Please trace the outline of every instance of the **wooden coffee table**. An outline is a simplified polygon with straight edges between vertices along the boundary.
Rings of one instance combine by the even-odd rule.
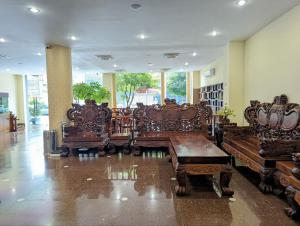
[[[231,196],[234,194],[233,190],[229,188],[229,185],[232,175],[230,163],[230,156],[220,149],[210,141],[202,135],[198,134],[199,135],[181,136],[171,137],[170,142],[169,149],[178,184],[176,187],[176,195],[185,195],[187,191],[186,181],[187,179],[187,175],[208,175],[212,176],[213,180],[214,187],[217,192],[220,196]]]

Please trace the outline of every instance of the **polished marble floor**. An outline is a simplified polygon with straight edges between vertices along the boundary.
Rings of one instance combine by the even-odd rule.
[[[235,169],[231,186],[235,190],[234,201],[227,198],[219,198],[211,188],[193,187],[189,196],[183,197],[176,197],[174,193],[175,181],[171,165],[160,151],[152,155],[147,153],[140,157],[116,155],[97,158],[44,158],[42,138],[40,130],[35,132],[4,135],[0,135],[0,225],[102,225],[135,225],[139,226],[166,225],[172,226],[181,225],[209,225],[264,226],[269,225],[280,226],[299,225],[285,216],[283,209],[287,204],[273,195],[264,195],[252,184]]]

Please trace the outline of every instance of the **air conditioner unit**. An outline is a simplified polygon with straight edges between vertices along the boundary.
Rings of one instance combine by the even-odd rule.
[[[215,68],[211,68],[211,69],[204,71],[204,75],[205,77],[209,77],[214,76],[216,72]]]

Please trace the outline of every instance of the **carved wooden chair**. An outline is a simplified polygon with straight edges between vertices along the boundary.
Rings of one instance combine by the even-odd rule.
[[[198,104],[186,104],[178,105],[175,100],[169,99],[165,99],[165,105],[153,105],[147,106],[141,103],[138,103],[136,108],[133,113],[134,123],[134,153],[138,156],[141,152],[141,147],[169,147],[169,140],[171,136],[178,135],[182,133],[188,133],[203,132],[204,134],[208,134],[212,119],[212,111],[210,107],[206,105],[206,102],[201,102]]]
[[[71,126],[64,127],[63,132],[63,148],[67,150],[66,155],[68,155],[70,150],[72,151],[76,149],[83,148],[98,148],[101,155],[105,154],[104,153],[104,147],[108,144],[109,138],[109,133],[112,113],[108,106],[107,102],[97,106],[96,101],[86,100],[84,105],[72,104],[72,108],[67,111],[67,116],[71,123]]]
[[[300,108],[298,104],[288,103],[287,95],[282,95],[274,98],[273,103],[261,103],[257,101],[251,101],[251,105],[245,109],[244,115],[249,124],[249,127],[237,127],[228,129],[225,133],[223,146],[226,151],[243,162],[247,167],[260,174],[261,180],[259,187],[263,192],[272,192],[274,186],[273,175],[276,169],[276,161],[287,161],[292,159],[292,154],[295,153],[300,152],[300,123]]]

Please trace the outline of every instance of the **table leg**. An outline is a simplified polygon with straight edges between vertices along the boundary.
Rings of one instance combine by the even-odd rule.
[[[179,167],[177,167],[176,172],[176,176],[178,184],[175,188],[176,194],[179,196],[183,196],[185,195],[187,190],[186,185],[186,174],[185,170]]]
[[[230,169],[226,169],[226,170],[220,172],[220,186],[222,194],[222,196],[231,196],[235,193],[234,192],[230,187],[229,189],[229,184],[231,180],[232,176],[232,173]]]

